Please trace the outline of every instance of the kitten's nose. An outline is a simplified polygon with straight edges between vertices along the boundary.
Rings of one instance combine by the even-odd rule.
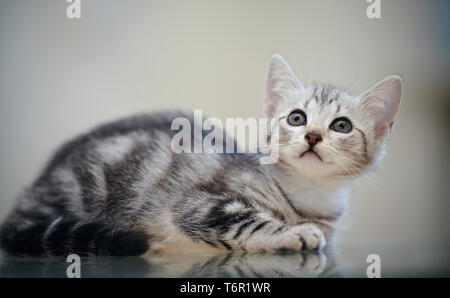
[[[322,139],[321,135],[314,133],[307,133],[305,136],[305,138],[312,149],[318,142],[322,141]]]

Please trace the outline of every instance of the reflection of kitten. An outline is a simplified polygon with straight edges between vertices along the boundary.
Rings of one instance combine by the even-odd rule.
[[[268,117],[278,119],[280,128],[279,163],[272,165],[258,164],[258,155],[240,154],[176,154],[170,151],[170,143],[174,132],[170,130],[172,120],[183,115],[174,113],[135,117],[105,125],[65,145],[55,156],[31,188],[27,190],[1,228],[1,245],[6,251],[17,254],[65,254],[69,252],[115,255],[137,255],[148,251],[210,249],[245,250],[306,250],[321,249],[332,234],[334,225],[346,208],[345,187],[348,182],[371,166],[381,157],[386,139],[399,106],[402,93],[402,80],[392,75],[358,97],[331,86],[304,86],[295,76],[282,58],[275,54],[271,60],[268,72],[266,113]]]
[[[218,277],[241,278],[268,278],[291,277],[315,277],[338,276],[338,270],[333,260],[329,260],[323,252],[317,251],[313,252],[307,252],[297,253],[287,252],[272,254],[274,253],[259,253],[255,254],[249,253],[230,253],[222,256],[218,255],[201,264],[192,266],[191,270],[184,273],[184,277]]]
[[[207,254],[203,253],[194,253],[158,254],[146,256],[150,268],[147,277],[192,277],[196,278],[203,277],[256,278],[295,277],[337,277],[341,275],[340,268],[331,252],[327,251],[289,252],[265,253],[237,252]]]

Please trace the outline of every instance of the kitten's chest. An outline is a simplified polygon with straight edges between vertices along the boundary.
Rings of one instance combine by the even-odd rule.
[[[304,187],[295,191],[290,191],[288,195],[294,208],[299,211],[300,214],[304,214],[312,217],[323,218],[333,218],[337,219],[344,213],[347,208],[348,196],[348,192],[346,188],[334,188]]]

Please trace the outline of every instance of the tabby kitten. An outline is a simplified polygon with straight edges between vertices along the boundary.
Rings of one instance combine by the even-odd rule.
[[[176,131],[171,130],[172,119],[185,116],[195,125],[191,114],[177,112],[138,116],[104,125],[69,142],[58,151],[32,186],[21,195],[15,208],[1,227],[1,247],[11,254],[36,255],[44,254],[61,255],[71,253],[109,255],[138,255],[155,251],[214,249],[270,251],[283,250],[321,250],[331,238],[334,227],[346,208],[346,187],[353,178],[367,170],[380,159],[401,100],[403,83],[397,75],[388,77],[363,94],[356,96],[328,85],[303,86],[280,55],[273,55],[268,67],[266,117],[279,120],[279,162],[274,164],[259,163],[260,154],[172,153],[171,140]]]

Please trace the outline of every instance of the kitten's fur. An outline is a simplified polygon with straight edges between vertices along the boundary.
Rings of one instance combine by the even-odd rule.
[[[311,250],[323,248],[332,235],[334,226],[346,208],[345,190],[348,182],[374,164],[382,155],[386,138],[389,133],[401,100],[402,82],[398,76],[390,76],[361,95],[355,96],[331,86],[303,86],[280,55],[273,55],[268,69],[266,115],[280,120],[280,159],[277,164],[263,165],[258,162],[258,155],[238,154],[176,154],[171,151],[170,142],[175,132],[170,130],[172,120],[177,116],[192,119],[192,115],[180,113],[163,113],[135,117],[104,125],[68,143],[60,149],[32,186],[23,193],[16,207],[1,227],[1,246],[8,252],[15,254],[48,254],[59,255],[71,252],[111,255],[138,255],[146,252],[165,250],[221,249],[234,250]],[[330,123],[342,115],[350,119],[354,129],[349,133],[340,133],[330,129]],[[308,118],[305,126],[289,126],[285,118],[295,109],[302,109]],[[305,135],[311,132],[321,136],[322,140],[314,147],[321,160],[312,154],[300,155],[309,148]]]

